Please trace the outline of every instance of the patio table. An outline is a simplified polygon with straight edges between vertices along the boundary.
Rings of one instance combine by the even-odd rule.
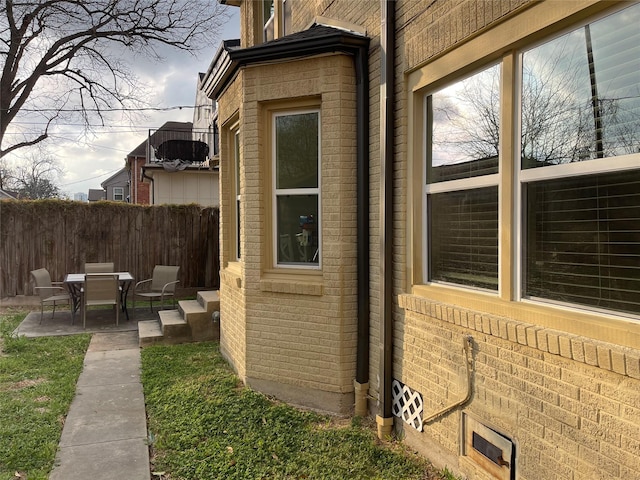
[[[85,273],[71,273],[66,275],[63,282],[70,292],[72,299],[72,316],[75,320],[75,314],[81,306],[81,298],[82,290],[85,280]],[[114,272],[118,275],[119,283],[121,290],[121,307],[126,316],[128,322],[129,321],[129,317],[126,303],[128,292],[134,280],[133,276],[128,272]]]

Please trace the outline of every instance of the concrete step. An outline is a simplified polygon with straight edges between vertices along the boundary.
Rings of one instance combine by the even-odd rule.
[[[188,324],[181,315],[180,311],[176,309],[176,310],[159,310],[160,323],[160,327],[162,331],[164,339],[164,343],[179,343],[191,341],[191,332]]]
[[[159,322],[154,320],[138,322],[140,345],[142,347],[157,343],[172,344],[203,341],[219,341],[219,322],[213,322],[213,312],[220,310],[219,291],[202,291],[197,293],[197,300],[182,300],[178,302],[178,308],[174,310],[158,310]]]
[[[143,348],[154,344],[162,342],[164,338],[162,332],[159,322],[155,320],[148,320],[146,321],[139,321],[138,324],[139,346]]]
[[[219,291],[199,291],[197,294],[197,300],[210,315],[215,311],[219,311],[220,305]]]
[[[212,314],[207,311],[200,303],[198,300],[183,300],[179,302],[179,310],[186,321],[189,325],[193,342],[194,341],[201,341],[216,340],[217,338],[214,329]]]

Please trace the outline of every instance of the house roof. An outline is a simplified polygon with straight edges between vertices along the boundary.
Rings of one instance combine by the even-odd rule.
[[[6,190],[0,189],[0,199],[17,199],[17,195],[15,192],[11,192]]]
[[[331,52],[350,52],[355,47],[368,46],[369,38],[364,35],[341,28],[319,24],[314,24],[307,29],[257,45],[247,48],[230,50],[229,55],[232,61],[236,61],[241,65],[295,57],[299,57]]]
[[[111,176],[103,181],[102,183],[101,181],[101,186],[106,189],[106,185],[107,185],[114,182],[117,178],[123,175],[123,173],[128,177],[127,173],[127,169],[128,168],[124,167],[123,168],[119,170]]]
[[[192,122],[182,122],[168,121],[155,131],[149,138],[153,144],[155,140],[159,140],[163,133],[161,132],[173,132],[172,138],[178,138],[191,139],[192,131]],[[147,149],[147,139],[146,139],[126,156],[130,157],[146,157]],[[165,138],[161,139],[165,141]]]
[[[219,72],[213,74],[210,87],[207,91],[211,98],[216,98],[234,76],[236,71],[242,66],[257,63],[276,61],[293,58],[300,58],[323,54],[340,52],[350,54],[359,49],[368,48],[370,40],[366,35],[342,28],[316,23],[305,30],[247,48],[236,48],[224,49],[229,60]]]
[[[231,40],[224,40],[219,47],[214,57],[211,62],[205,75],[200,81],[200,88],[211,98],[215,98],[210,95],[211,91],[215,90],[216,85],[222,84],[226,84],[228,77],[234,70],[230,68],[231,64],[229,57],[229,52],[240,47],[240,39],[233,39]]]

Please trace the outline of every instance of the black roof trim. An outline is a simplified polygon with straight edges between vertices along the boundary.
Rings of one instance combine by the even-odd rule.
[[[251,47],[229,51],[229,56],[232,61],[237,62],[238,66],[297,57],[309,56],[326,53],[337,52],[351,53],[356,49],[368,47],[370,39],[368,37],[341,29],[323,25],[315,24],[306,30],[299,32]]]

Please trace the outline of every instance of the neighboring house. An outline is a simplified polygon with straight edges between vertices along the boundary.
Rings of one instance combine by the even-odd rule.
[[[18,198],[18,197],[17,193],[8,191],[6,190],[0,189],[0,200],[14,200]]]
[[[129,173],[131,203],[144,204],[184,204],[195,203],[205,206],[214,206],[218,204],[218,170],[208,165],[208,148],[205,156],[203,151],[194,151],[191,147],[193,131],[191,122],[166,122],[162,127],[150,133],[149,137],[127,156],[126,161]],[[186,162],[179,159],[185,156],[191,157]]]
[[[99,189],[89,189],[88,196],[88,200],[89,202],[93,202],[103,200],[107,199],[106,198],[106,194],[105,190]]]
[[[101,185],[106,193],[106,200],[117,201],[129,201],[129,173],[127,168],[123,168],[101,183]]]
[[[152,204],[151,189],[150,183],[144,181],[143,171],[143,167],[153,159],[155,158],[151,148],[153,144],[157,145],[166,139],[186,139],[191,138],[191,132],[192,126],[191,122],[167,122],[154,132],[150,132],[148,137],[133,150],[129,153],[125,159],[126,164],[130,177],[130,193],[131,203],[148,205]]]
[[[522,0],[491,2],[465,0],[364,2],[341,0],[311,2],[226,0],[241,9],[241,48],[221,48],[202,82],[209,97],[217,102],[220,133],[221,322],[220,349],[242,380],[254,388],[295,404],[344,413],[375,414],[381,439],[396,430],[401,438],[436,464],[468,478],[546,479],[635,478],[640,470],[640,190],[640,69],[640,4],[636,2]]]

